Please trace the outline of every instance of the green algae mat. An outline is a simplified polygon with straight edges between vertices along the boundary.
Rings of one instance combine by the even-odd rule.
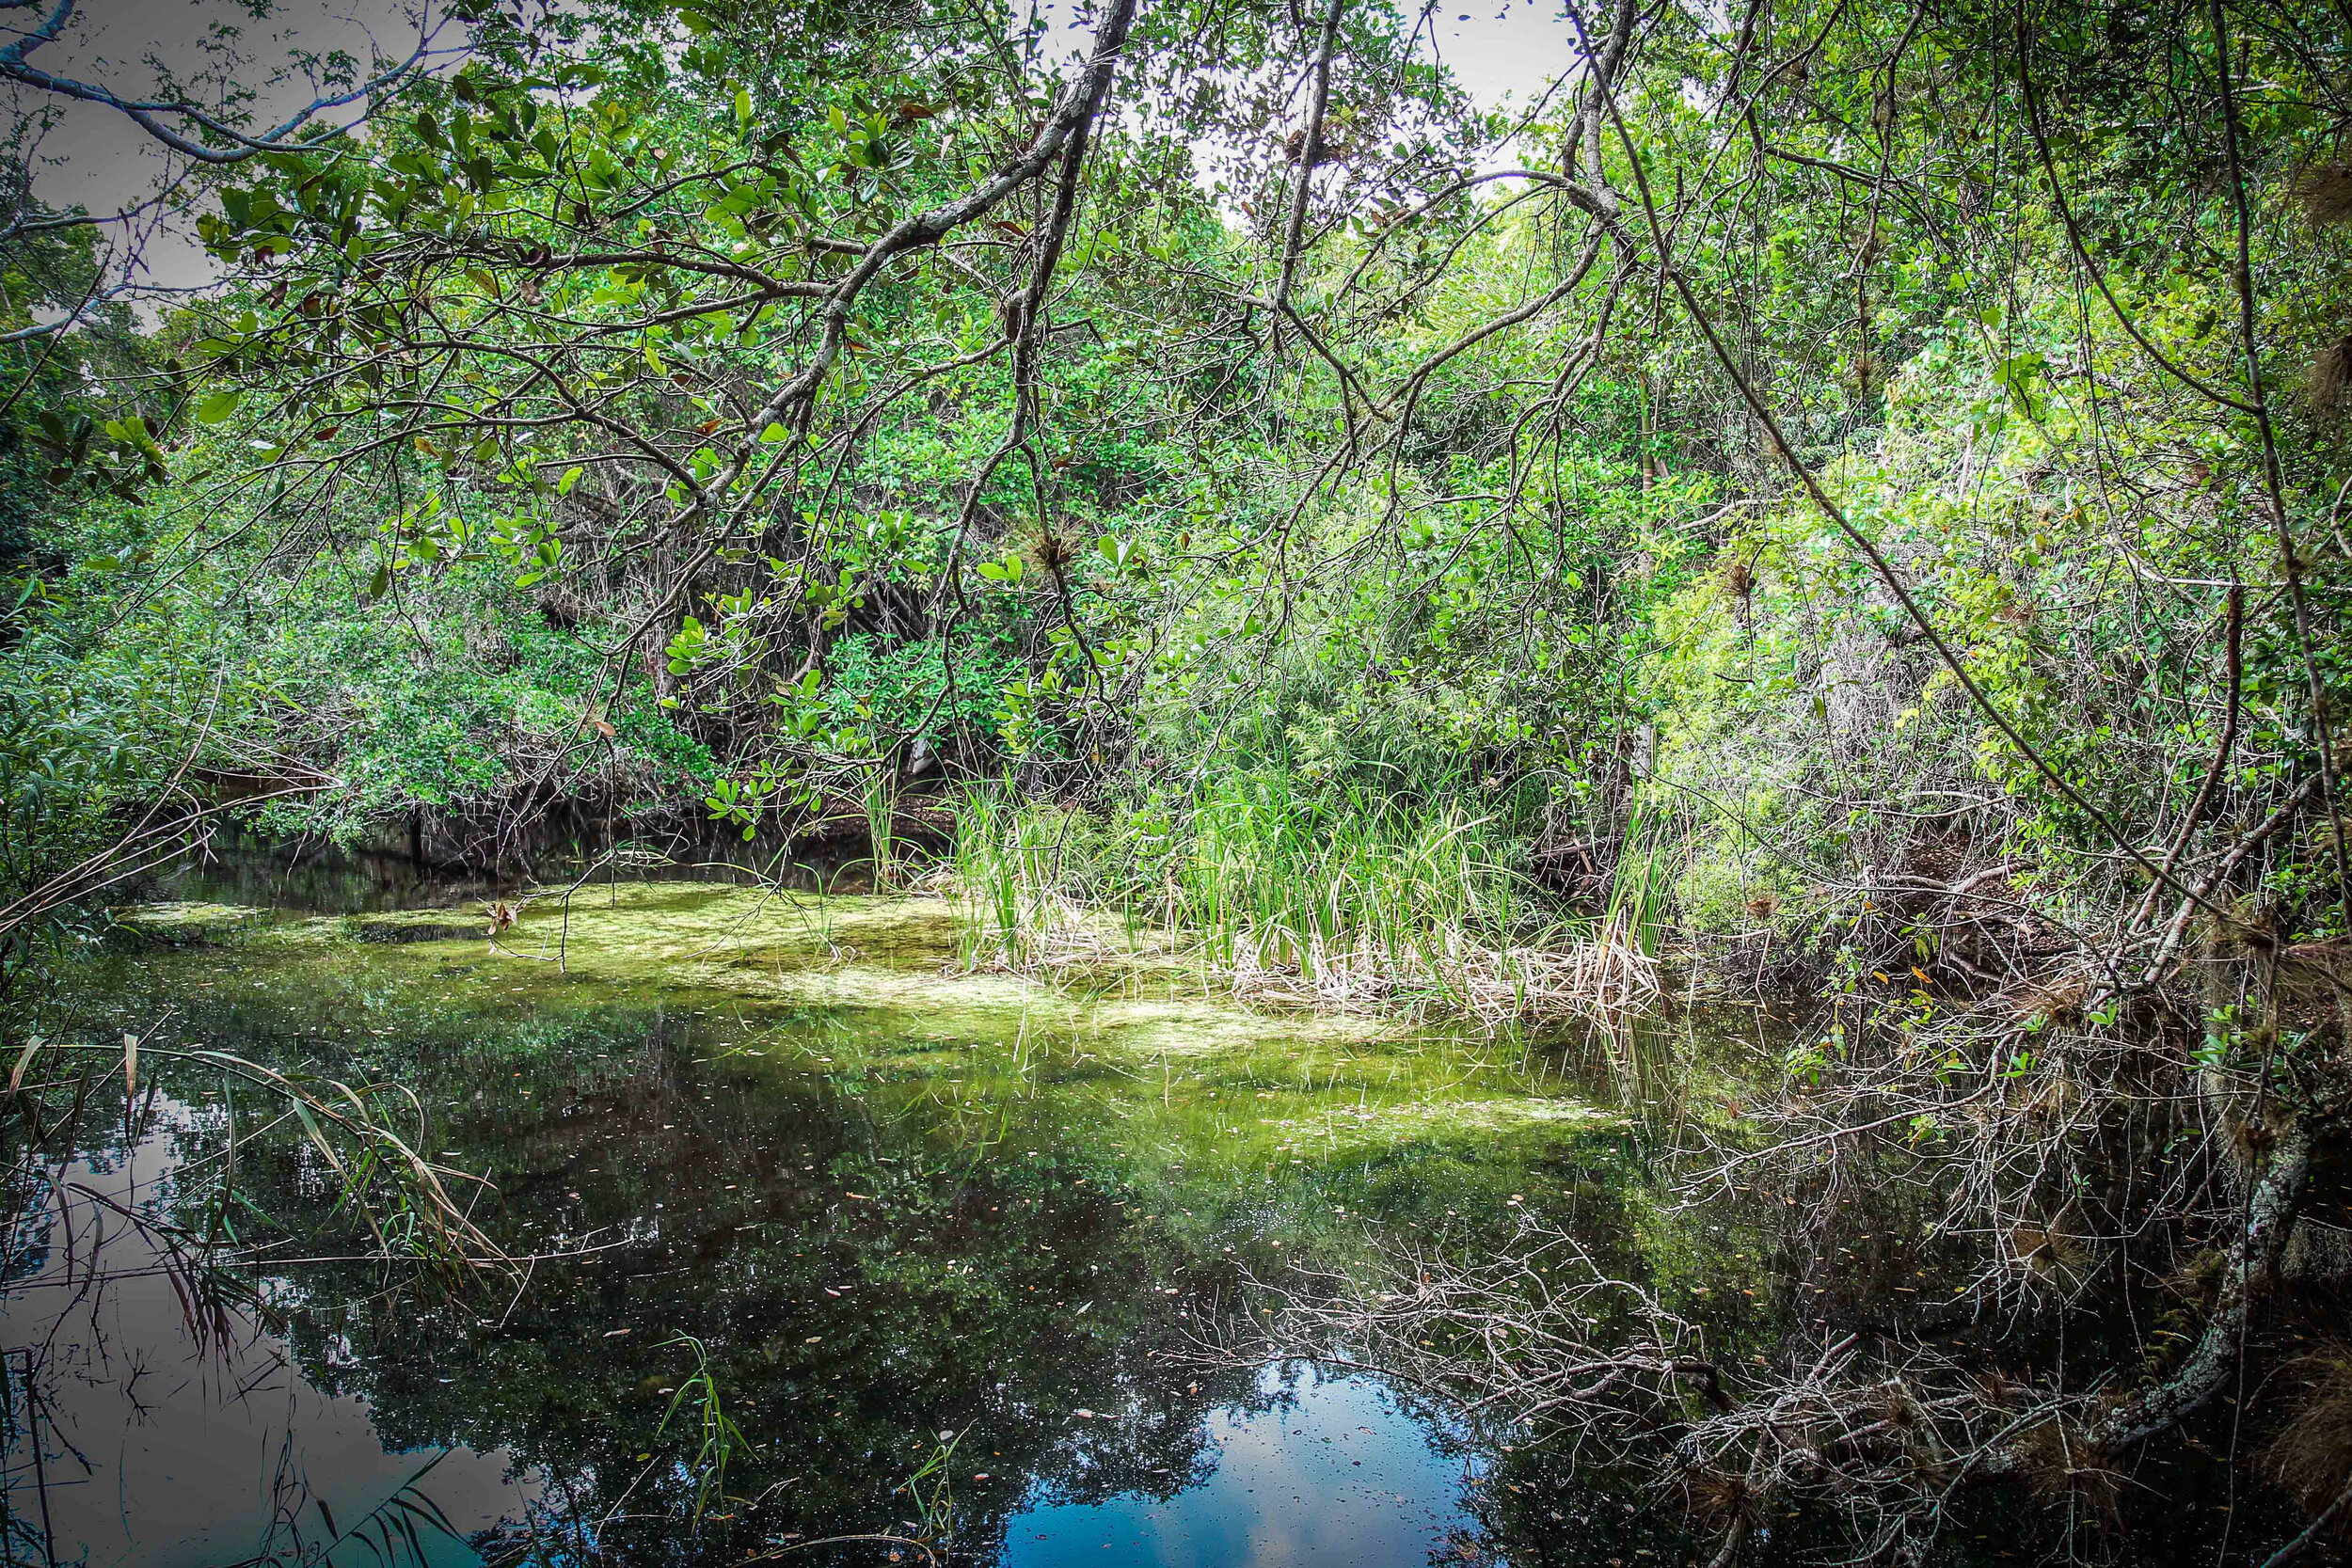
[[[333,1183],[308,1144],[197,1071],[143,1074],[135,1137],[75,1150],[79,1187],[162,1219],[236,1124],[250,1294],[230,1334],[199,1332],[149,1233],[124,1224],[86,1236],[70,1212],[24,1215],[8,1302],[11,1344],[37,1338],[80,1357],[42,1414],[79,1490],[51,1487],[49,1532],[72,1560],[94,1562],[421,1561],[874,1561],[922,1548],[823,1537],[896,1535],[975,1562],[1101,1561],[1120,1552],[1172,1563],[1557,1560],[1564,1522],[1600,1561],[1674,1548],[1671,1530],[1624,1504],[1635,1482],[1511,1451],[1409,1386],[1219,1356],[1263,1281],[1375,1270],[1410,1248],[1507,1248],[1528,1215],[1572,1227],[1596,1255],[1740,1332],[1756,1261],[1736,1234],[1657,1200],[1648,1182],[1660,1121],[1638,1072],[1586,1039],[1536,1040],[1237,1006],[1161,944],[1052,979],[966,971],[953,906],[936,897],[823,897],[726,884],[652,881],[533,899],[493,942],[474,905],[350,915],[189,901],[136,907],[46,1009],[51,1030],[209,1047],[345,1082],[399,1085],[428,1154],[485,1182],[467,1201],[520,1275],[451,1291],[317,1252],[337,1223]],[[94,1307],[62,1271],[121,1275]],[[731,1435],[717,1478],[704,1440],[714,1419]]]

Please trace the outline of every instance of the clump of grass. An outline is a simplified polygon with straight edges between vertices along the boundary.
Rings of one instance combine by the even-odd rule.
[[[960,957],[967,969],[1002,969],[1025,974],[1105,956],[1107,944],[1083,907],[1102,893],[1100,873],[1088,853],[1088,824],[1076,812],[1016,800],[1009,788],[977,784],[963,789],[956,804],[957,828],[950,861],[950,885],[961,911]]]
[[[2296,1360],[2288,1367],[2293,1414],[2264,1451],[2265,1465],[2309,1514],[2319,1515],[2352,1488],[2352,1345],[2337,1342]]]
[[[952,1431],[943,1431],[923,1465],[894,1491],[906,1494],[913,1501],[919,1517],[915,1523],[919,1540],[928,1543],[951,1543],[954,1535],[954,1498],[949,1467],[962,1434]]]
[[[1654,991],[1655,906],[1666,874],[1656,851],[1601,921],[1580,930],[1545,913],[1512,863],[1514,845],[1493,819],[1356,791],[1328,799],[1304,795],[1279,772],[1226,778],[1183,805],[1152,800],[1099,816],[1017,799],[1005,787],[968,790],[960,806],[954,881],[965,911],[965,964],[1030,973],[1107,957],[1104,915],[1118,915],[1133,943],[1149,928],[1189,949],[1239,996],[1291,1005],[1475,1018],[1494,1024],[1629,1005]]]
[[[2312,223],[2325,226],[2352,222],[2352,162],[2335,161],[2315,164],[2299,170],[2293,181],[2292,191]]]
[[[658,1348],[683,1348],[692,1353],[696,1369],[677,1386],[656,1431],[666,1433],[674,1418],[699,1437],[699,1449],[689,1467],[695,1479],[696,1490],[691,1519],[699,1526],[712,1498],[723,1497],[727,1469],[750,1448],[741,1432],[725,1410],[705,1344],[693,1336],[678,1334]]]
[[[2337,413],[2343,404],[2346,386],[2352,386],[2352,335],[2347,335],[2325,346],[2314,358],[2310,378],[2310,398],[2315,412],[2327,417]]]
[[[876,893],[887,891],[897,883],[900,872],[898,841],[895,831],[898,796],[895,772],[887,766],[875,766],[861,782],[859,800],[869,835],[871,885]]]
[[[1601,941],[1629,947],[1645,959],[1656,959],[1661,943],[1661,914],[1674,873],[1662,841],[1652,830],[1647,814],[1638,805],[1631,816],[1613,875],[1609,901],[1601,924]]]
[[[128,1139],[136,1140],[153,1114],[159,1069],[218,1076],[226,1139],[199,1164],[210,1170],[209,1184],[183,1179],[183,1195],[195,1217],[185,1226],[125,1211],[118,1212],[163,1245],[162,1262],[178,1278],[215,1275],[249,1255],[236,1228],[240,1213],[254,1211],[239,1181],[241,1147],[272,1129],[286,1129],[315,1151],[335,1191],[331,1217],[366,1233],[377,1259],[416,1264],[455,1285],[492,1272],[513,1275],[516,1265],[470,1218],[472,1203],[451,1189],[456,1183],[488,1183],[423,1156],[426,1115],[413,1092],[395,1085],[344,1083],[299,1071],[283,1071],[222,1051],[159,1046],[126,1033],[119,1046],[84,1040],[30,1038],[14,1060],[0,1104],[22,1124],[24,1138],[9,1172],[25,1191],[56,1187],[48,1162],[75,1146],[93,1093],[119,1071]],[[239,1130],[239,1096],[273,1111],[259,1129]],[[202,1341],[204,1326],[192,1319],[190,1325]]]

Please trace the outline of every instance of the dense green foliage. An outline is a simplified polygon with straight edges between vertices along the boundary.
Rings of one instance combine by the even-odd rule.
[[[25,658],[12,700],[36,728],[71,712],[145,714],[126,693],[159,680],[204,738],[178,754],[143,718],[115,727],[148,743],[85,799],[135,801],[183,764],[268,782],[332,780],[275,805],[279,819],[349,832],[412,809],[477,814],[582,795],[758,824],[805,816],[881,764],[908,782],[998,773],[1191,821],[1196,791],[1232,769],[1339,802],[1446,800],[1600,874],[1553,890],[1587,909],[1636,809],[1677,825],[1680,916],[1695,930],[1817,929],[1889,874],[1934,873],[1941,840],[2012,839],[2054,897],[2127,901],[2147,879],[2113,838],[2162,842],[2222,729],[2224,586],[2249,585],[2238,729],[2207,820],[2269,800],[2317,765],[2311,686],[2342,682],[2341,441],[2327,382],[2304,384],[2351,319],[2340,233],[2313,222],[2337,117],[2328,15],[2263,9],[2237,20],[2253,330],[2302,581],[2286,593],[2235,321],[2233,208],[2201,12],[2162,29],[2123,13],[1750,12],[1727,27],[1641,18],[1608,102],[1575,83],[1525,121],[1477,114],[1380,11],[1344,12],[1295,279],[1283,261],[1297,120],[1266,94],[1307,43],[1278,12],[1144,8],[1094,137],[929,244],[876,241],[984,183],[1055,118],[1053,40],[1003,15],[611,11],[526,32],[485,23],[463,72],[420,85],[367,135],[230,170],[203,230],[230,279],[166,329],[178,375],[117,389],[170,407],[171,481],[129,506],[47,509],[17,637],[65,663]],[[1939,631],[1943,660],[1848,535],[1788,480],[1735,370]],[[2308,932],[2340,928],[2324,826],[2291,835],[2266,880]],[[1654,223],[1701,318],[1652,272]],[[116,736],[45,751],[113,758]],[[1578,178],[1620,202],[1595,218]]]

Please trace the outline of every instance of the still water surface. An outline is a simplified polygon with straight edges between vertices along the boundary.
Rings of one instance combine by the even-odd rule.
[[[302,1140],[206,1073],[164,1068],[127,1114],[115,1078],[111,1139],[86,1137],[8,1237],[0,1343],[9,1349],[8,1560],[203,1567],[246,1562],[673,1563],[916,1561],[919,1548],[825,1535],[951,1536],[954,1560],[1020,1566],[1599,1562],[1673,1549],[1622,1478],[1553,1474],[1457,1428],[1409,1388],[1297,1361],[1248,1366],[1208,1354],[1258,1275],[1360,1267],[1397,1243],[1504,1244],[1526,1211],[1572,1222],[1602,1259],[1724,1269],[1717,1300],[1740,1300],[1727,1247],[1692,1248],[1645,1198],[1640,1086],[1584,1076],[1573,1050],[1239,1010],[1150,965],[1063,988],[958,971],[952,915],[934,899],[776,899],[739,887],[644,883],[533,910],[492,950],[468,909],[353,913],[215,902],[193,881],[137,919],[148,935],[94,956],[42,1024],[106,1040],[124,1031],[413,1089],[431,1153],[489,1180],[475,1215],[526,1268],[520,1282],[444,1292],[369,1263],[310,1259],[308,1241],[334,1231],[333,1184]],[[239,1121],[242,1238],[285,1259],[244,1273],[255,1299],[205,1307],[159,1228],[218,1160],[231,1112]],[[704,1366],[744,1445],[718,1489],[697,1484],[694,1415],[673,1397]]]

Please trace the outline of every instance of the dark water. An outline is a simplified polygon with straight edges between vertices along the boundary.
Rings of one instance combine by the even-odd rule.
[[[1202,1565],[1629,1562],[1684,1555],[1676,1525],[1650,1518],[1644,1478],[1547,1467],[1461,1427],[1411,1388],[1293,1362],[1249,1366],[1214,1353],[1252,1296],[1244,1273],[1360,1265],[1397,1240],[1503,1245],[1524,1209],[1572,1218],[1600,1254],[1633,1264],[1663,1237],[1717,1302],[1740,1303],[1746,1243],[1647,1207],[1644,1124],[1591,1103],[1611,1092],[1523,1043],[1390,1036],[1149,999],[1120,1003],[938,975],[953,946],[939,908],[853,901],[758,939],[741,891],[678,885],[618,891],[570,917],[562,969],[537,912],[497,952],[469,931],[208,911],[93,958],[42,1012],[56,1038],[145,1034],[151,1061],[127,1109],[119,1072],[89,1088],[80,1131],[42,1147],[43,1183],[16,1195],[6,1261],[8,1561],[189,1566],[254,1562],[674,1563],[922,1561],[920,1547],[877,1540],[804,1546],[832,1534],[921,1537],[957,1562]],[[410,1268],[360,1260],[331,1175],[294,1123],[216,1072],[158,1054],[192,1045],[412,1092],[425,1152],[490,1181],[473,1212],[520,1271],[443,1289]],[[170,1231],[216,1181],[234,1113],[241,1200],[230,1222],[259,1260],[215,1280],[176,1255]],[[701,1370],[741,1439],[721,1481],[701,1459]],[[1757,1326],[1724,1306],[1725,1336]]]
[[[652,877],[710,883],[781,879],[802,888],[862,889],[870,866],[862,847],[831,841],[790,846],[747,845],[734,837],[671,832],[626,836],[616,845],[595,817],[544,821],[516,832],[439,828],[432,837],[393,829],[349,845],[323,838],[272,839],[231,825],[217,829],[210,840],[143,890],[148,900],[200,900],[254,909],[350,914],[426,909],[469,910],[485,900],[513,897],[530,889],[574,883],[641,882]]]

